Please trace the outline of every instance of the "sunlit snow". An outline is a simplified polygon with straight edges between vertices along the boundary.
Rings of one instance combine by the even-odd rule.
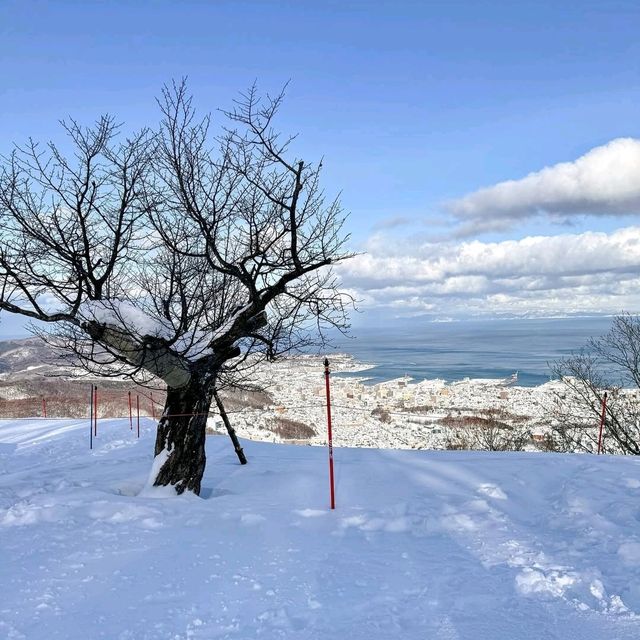
[[[327,451],[321,447],[289,446],[243,441],[250,464],[240,467],[227,437],[209,436],[202,494],[160,499],[140,495],[152,467],[155,424],[146,420],[138,441],[125,420],[101,420],[92,451],[87,420],[0,421],[0,638],[58,640],[106,638],[112,640],[293,638],[519,640],[562,638],[631,640],[640,637],[640,460],[630,457],[528,453],[439,452],[336,448],[337,510],[328,510]]]

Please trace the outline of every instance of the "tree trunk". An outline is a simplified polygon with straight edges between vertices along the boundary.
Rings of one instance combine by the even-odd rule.
[[[191,491],[199,495],[206,461],[205,448],[207,419],[213,393],[212,386],[209,381],[205,381],[194,375],[187,386],[176,388],[168,387],[165,408],[158,425],[155,449],[156,462],[161,465],[154,481],[155,486],[173,485],[178,495],[186,491]]]

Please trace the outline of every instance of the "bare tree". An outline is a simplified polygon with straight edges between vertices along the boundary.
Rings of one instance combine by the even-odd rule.
[[[272,126],[283,96],[262,99],[253,87],[236,101],[234,108],[221,114],[227,125],[216,135],[210,134],[211,116],[197,117],[184,82],[165,87],[158,102],[162,116],[160,126],[123,139],[113,119],[105,116],[87,129],[72,121],[63,124],[73,151],[68,157],[53,143],[43,146],[31,140],[6,158],[0,174],[0,309],[52,325],[48,340],[72,353],[88,371],[129,376],[138,381],[162,379],[168,388],[165,409],[159,422],[155,450],[155,485],[173,485],[178,494],[188,489],[198,494],[205,465],[205,428],[211,402],[221,381],[245,377],[256,362],[322,343],[327,326],[346,330],[349,297],[340,292],[330,266],[346,258],[343,212],[337,199],[326,200],[320,185],[321,164],[309,164],[291,155],[291,138],[283,138]]]
[[[603,452],[640,455],[640,317],[624,314],[614,318],[611,328],[607,334],[590,340],[584,350],[554,363],[552,367],[553,374],[562,380],[562,390],[556,393],[551,411],[554,441],[562,450],[593,452],[597,451],[604,395],[608,395],[606,406],[602,447]]]
[[[531,440],[531,435],[528,430],[519,427],[507,426],[509,425],[501,426],[491,424],[468,431],[468,439],[473,449],[492,451],[523,451],[525,447]]]
[[[461,449],[495,451],[522,451],[531,440],[531,435],[528,429],[518,426],[513,426],[498,420],[494,417],[484,418],[471,416],[449,421],[454,426],[447,439],[446,447],[450,449]]]

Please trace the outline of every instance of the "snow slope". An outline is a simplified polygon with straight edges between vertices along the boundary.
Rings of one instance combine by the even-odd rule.
[[[640,459],[570,455],[344,449],[336,451],[337,509],[329,512],[325,449],[244,442],[250,464],[240,467],[226,438],[210,437],[203,499],[190,495],[168,499],[137,495],[145,484],[152,460],[154,424],[147,421],[138,442],[124,420],[101,421],[94,451],[88,451],[88,423],[66,420],[0,421],[0,638],[108,640],[297,638],[494,640],[539,639],[637,639],[640,635]]]

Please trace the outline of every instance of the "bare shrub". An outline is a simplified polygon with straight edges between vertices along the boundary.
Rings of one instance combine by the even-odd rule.
[[[561,451],[574,451],[597,452],[599,431],[604,395],[608,395],[604,425],[602,447],[603,453],[640,454],[640,406],[638,390],[640,386],[640,317],[624,314],[614,318],[611,329],[603,336],[591,339],[584,350],[555,362],[552,366],[552,371],[563,383],[548,411],[555,444]]]
[[[244,409],[263,409],[273,404],[273,397],[267,391],[261,390],[251,390],[228,388],[220,394],[228,411],[232,412]]]
[[[530,442],[531,436],[529,431],[509,425],[496,419],[477,416],[453,416],[449,415],[437,422],[453,431],[448,436],[445,443],[447,449],[459,450],[463,449],[497,451],[521,451]]]
[[[418,406],[405,407],[404,411],[407,413],[431,413],[435,408],[431,405],[416,405]]]
[[[391,423],[391,414],[386,410],[381,407],[377,407],[371,411],[371,415],[378,418],[381,422],[386,423]]]
[[[477,413],[483,416],[493,419],[513,424],[514,423],[520,423],[527,422],[531,419],[530,416],[515,414],[503,408],[485,408],[483,409],[478,409]]]
[[[316,432],[313,428],[306,424],[289,418],[276,417],[271,422],[269,427],[272,432],[284,439],[296,439],[298,440],[309,439],[315,436]]]
[[[479,427],[483,428],[487,427],[501,429],[511,429],[510,425],[492,418],[488,418],[472,415],[474,416],[453,416],[450,414],[436,421],[436,422],[448,428],[456,429],[457,428],[468,428]]]

